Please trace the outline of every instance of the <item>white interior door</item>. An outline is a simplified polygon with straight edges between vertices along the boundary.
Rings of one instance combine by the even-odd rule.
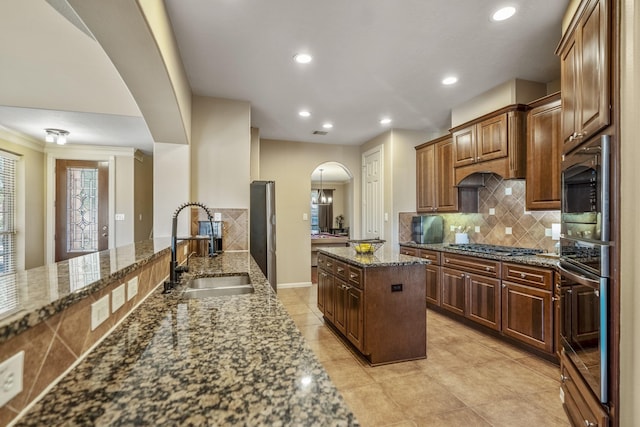
[[[362,154],[362,162],[363,174],[362,209],[363,238],[368,239],[379,238],[383,237],[383,158],[383,146],[379,146]]]

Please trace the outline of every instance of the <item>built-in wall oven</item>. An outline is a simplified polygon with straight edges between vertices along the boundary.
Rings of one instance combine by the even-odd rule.
[[[604,403],[608,403],[608,329],[608,304],[610,265],[609,259],[610,241],[610,137],[605,135],[587,142],[563,157],[562,168],[562,199],[560,253],[561,290],[560,297],[560,329],[562,350],[572,361],[594,393]]]

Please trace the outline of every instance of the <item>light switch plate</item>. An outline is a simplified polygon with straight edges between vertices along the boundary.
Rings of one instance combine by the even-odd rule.
[[[125,286],[123,283],[112,291],[111,302],[112,307],[111,310],[112,313],[116,312],[125,302]]]
[[[91,330],[94,330],[109,317],[109,293],[91,305]]]
[[[23,388],[24,351],[21,351],[0,364],[0,408],[20,393],[22,392]]]
[[[138,291],[138,276],[136,276],[128,281],[127,294],[127,300],[130,300],[137,295]]]
[[[115,220],[118,221],[124,221],[125,219],[125,214],[120,213],[116,213],[115,216]]]
[[[303,213],[302,217],[303,221],[307,221],[308,219],[308,215],[307,213]]]

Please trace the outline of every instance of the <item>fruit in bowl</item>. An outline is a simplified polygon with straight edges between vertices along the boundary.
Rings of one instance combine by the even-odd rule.
[[[351,240],[350,243],[354,248],[357,254],[372,254],[383,245],[385,241],[383,240],[373,239],[375,240]]]

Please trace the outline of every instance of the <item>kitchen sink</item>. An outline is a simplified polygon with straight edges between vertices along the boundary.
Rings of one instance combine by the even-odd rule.
[[[253,293],[254,289],[247,275],[237,275],[233,276],[200,277],[190,280],[187,284],[183,294],[184,298],[202,298],[214,296],[237,295]]]

